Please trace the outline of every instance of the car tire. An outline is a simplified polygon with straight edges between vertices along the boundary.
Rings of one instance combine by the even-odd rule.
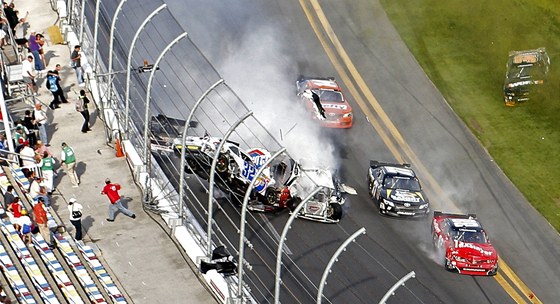
[[[219,154],[218,160],[215,167],[216,171],[220,173],[224,173],[227,172],[229,163],[229,161],[227,157],[225,155],[221,154],[220,156]]]
[[[494,276],[498,273],[499,267],[499,263],[495,270],[488,273],[488,276]]]
[[[444,266],[447,271],[452,271],[453,269],[449,260],[446,256],[444,259]]]
[[[343,210],[341,205],[337,203],[330,203],[327,210],[327,216],[329,219],[336,220],[336,221],[341,219],[343,214]]]

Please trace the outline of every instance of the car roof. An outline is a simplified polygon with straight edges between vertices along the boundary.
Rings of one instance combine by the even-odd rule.
[[[452,227],[456,229],[465,229],[480,230],[483,228],[482,227],[479,222],[475,219],[471,218],[448,218],[449,222],[450,222]]]
[[[401,167],[385,166],[384,167],[385,172],[386,170],[386,174],[396,175],[412,177],[415,177],[415,172],[411,169]]]
[[[340,87],[334,79],[309,79],[308,81],[311,89],[324,89],[337,91],[341,91]]]

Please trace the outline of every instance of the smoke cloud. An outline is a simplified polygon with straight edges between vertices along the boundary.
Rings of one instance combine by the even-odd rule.
[[[254,113],[259,120],[280,143],[287,148],[289,154],[297,160],[305,159],[305,165],[336,168],[335,148],[331,140],[321,133],[321,128],[310,116],[300,99],[296,95],[295,81],[299,71],[293,70],[295,60],[289,56],[285,48],[287,39],[280,29],[270,26],[258,28],[242,35],[238,47],[233,51],[228,51],[218,69],[227,82]]]

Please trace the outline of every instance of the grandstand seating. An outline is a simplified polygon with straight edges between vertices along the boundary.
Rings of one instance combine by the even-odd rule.
[[[0,222],[0,229],[7,239],[10,246],[0,244],[0,265],[9,285],[5,288],[11,288],[20,303],[35,303],[39,302],[52,303],[60,303],[51,287],[57,288],[69,303],[127,303],[125,298],[95,254],[91,247],[79,242],[74,242],[68,233],[61,231],[54,231],[53,235],[58,251],[64,260],[59,261],[54,253],[39,233],[33,235],[31,244],[29,248],[24,243],[18,231],[16,231],[5,211],[0,206],[0,214],[3,218]],[[8,185],[12,185],[18,188],[17,192],[22,194],[21,199],[25,208],[31,209],[34,203],[27,191],[29,187],[29,182],[20,168],[10,167],[8,172],[7,167],[2,167],[0,171],[0,193],[4,193]],[[53,216],[54,209],[46,207],[48,221],[51,228],[65,225],[57,221],[57,217]],[[35,298],[22,279],[22,275],[27,275],[41,299]],[[19,259],[19,264],[14,264],[6,250],[12,250]],[[37,263],[41,263],[48,269],[48,273],[42,273]],[[57,286],[50,286],[45,275],[53,279]],[[29,250],[36,250],[39,258],[35,259]],[[65,263],[72,273],[67,273],[61,263]],[[80,292],[88,296],[88,300],[80,298]],[[87,267],[95,274],[95,279],[90,276]],[[99,285],[104,289],[106,296],[99,290]],[[10,178],[5,171],[12,177],[14,182],[10,182]]]

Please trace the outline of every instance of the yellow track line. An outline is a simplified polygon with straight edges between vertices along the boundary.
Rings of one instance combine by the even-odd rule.
[[[522,296],[517,292],[514,289],[501,274],[499,271],[494,277],[496,280],[512,298],[516,303],[521,304],[525,304],[526,302]]]
[[[347,68],[365,96],[395,140],[403,150],[404,152],[423,173],[436,193],[446,196],[444,192],[435,179],[412,150],[388,116],[383,110],[381,106],[359,73],[341,44],[336,35],[317,0],[309,0],[317,17],[321,23],[322,27]],[[399,162],[403,162],[403,158],[391,140],[381,126],[375,119],[369,108],[361,97],[347,73],[342,65],[338,60],[336,54],[328,44],[323,36],[310,11],[305,4],[303,0],[299,0],[300,4],[310,24],[336,70],[354,98],[360,107],[369,119],[368,120],[380,135],[383,141]],[[521,280],[502,259],[500,264],[505,273],[532,303],[542,303],[526,285]],[[524,300],[502,276],[498,273],[495,277],[498,282],[511,297],[518,303],[524,303]],[[451,203],[451,199],[447,198]]]
[[[503,271],[513,282],[523,293],[531,303],[536,304],[541,304],[543,303],[523,282],[513,271],[507,264],[503,263],[500,265],[501,271]]]

